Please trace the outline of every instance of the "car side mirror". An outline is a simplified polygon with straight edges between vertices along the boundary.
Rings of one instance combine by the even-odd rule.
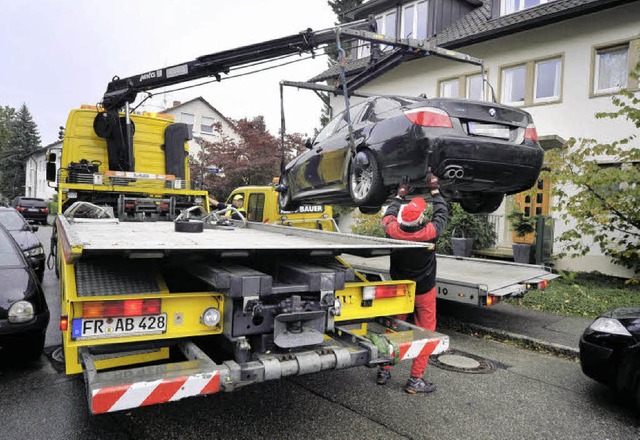
[[[33,232],[37,232],[39,229],[39,227],[34,225],[30,226],[31,231]]]
[[[307,149],[312,149],[313,145],[313,142],[312,138],[306,138],[304,144]]]

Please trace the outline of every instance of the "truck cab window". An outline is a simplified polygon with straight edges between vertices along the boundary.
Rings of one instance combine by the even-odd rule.
[[[263,220],[265,199],[265,195],[261,193],[252,193],[249,197],[249,201],[247,209],[248,220],[258,222],[262,222]]]

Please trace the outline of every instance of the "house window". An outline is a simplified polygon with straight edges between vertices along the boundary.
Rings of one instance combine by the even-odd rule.
[[[377,28],[377,32],[380,34],[391,37],[397,37],[396,32],[396,20],[397,14],[395,8],[375,17]],[[359,46],[360,49],[359,54],[359,58],[363,58],[369,56],[371,52],[370,42],[364,41],[360,41]],[[382,45],[379,47],[383,50],[391,50],[393,46]]]
[[[201,126],[200,130],[203,134],[204,133],[212,134],[214,130],[213,131],[214,120],[213,118],[202,116],[201,119]]]
[[[481,73],[476,75],[468,76],[466,78],[466,98],[474,100],[484,100],[483,93],[483,81]]]
[[[427,38],[427,21],[428,1],[418,1],[404,6],[402,9],[402,37],[423,40]]]
[[[535,77],[534,102],[545,102],[559,100],[560,98],[561,71],[562,67],[562,62],[561,58],[556,58],[552,59],[535,62]]]
[[[629,64],[629,44],[597,49],[595,55],[594,82],[593,93],[614,93],[627,86],[630,69]]]
[[[514,13],[536,6],[550,2],[555,0],[501,0],[501,8],[500,12],[501,16],[510,14]]]
[[[502,71],[502,103],[512,105],[523,105],[525,101],[525,91],[526,69],[525,64],[513,67],[507,68]]]
[[[181,113],[181,122],[187,124],[192,131],[193,131],[193,127],[195,122],[195,115],[187,113]]]
[[[457,98],[460,96],[459,87],[460,82],[458,78],[454,78],[456,79],[441,81],[440,84],[440,97],[451,98]]]

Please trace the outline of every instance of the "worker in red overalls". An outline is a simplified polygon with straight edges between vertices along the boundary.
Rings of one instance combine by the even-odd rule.
[[[393,280],[409,279],[416,282],[416,292],[414,314],[414,324],[435,332],[436,325],[436,263],[435,244],[446,225],[448,214],[447,206],[439,191],[439,179],[430,172],[425,179],[433,201],[433,214],[430,222],[425,222],[426,201],[420,197],[415,197],[406,205],[400,207],[407,193],[407,185],[401,185],[397,195],[384,214],[382,221],[387,237],[400,240],[427,242],[434,243],[433,249],[412,249],[393,252],[390,257],[390,275]],[[436,390],[436,386],[422,378],[428,362],[428,354],[413,359],[411,375],[404,388],[407,393],[429,393]],[[390,365],[381,366],[377,374],[376,384],[385,385],[391,376]],[[405,320],[407,315],[400,315],[398,319]]]

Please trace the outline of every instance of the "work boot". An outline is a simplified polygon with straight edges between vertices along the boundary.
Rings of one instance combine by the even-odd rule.
[[[390,370],[382,369],[380,369],[377,374],[376,381],[377,385],[384,385],[387,383],[391,376]]]
[[[406,384],[404,388],[405,392],[412,394],[421,393],[428,393],[435,392],[436,388],[435,384],[429,383],[431,382],[426,381],[422,378],[416,378],[410,377]]]

